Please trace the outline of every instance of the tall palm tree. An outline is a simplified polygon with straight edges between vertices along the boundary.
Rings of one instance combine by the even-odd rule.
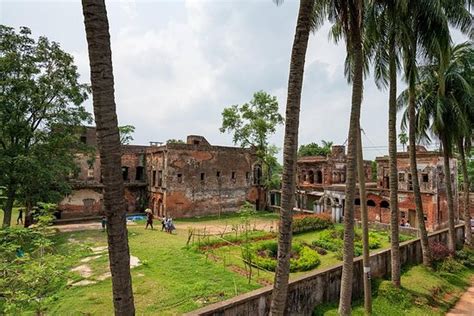
[[[309,37],[313,25],[313,18],[314,0],[300,0],[300,4],[291,56],[286,111],[284,145],[283,155],[284,159],[282,181],[282,199],[281,203],[278,245],[278,261],[275,275],[270,314],[273,315],[285,315],[288,287],[292,233],[291,229],[293,208],[295,203],[295,180],[298,140],[299,116],[305,60]]]
[[[400,276],[401,272],[399,242],[399,220],[398,197],[397,142],[396,124],[397,118],[397,107],[396,103],[397,93],[397,75],[399,67],[400,44],[403,36],[402,32],[403,26],[401,22],[406,11],[405,3],[400,1],[389,0],[387,1],[373,1],[367,11],[366,39],[369,55],[373,55],[374,75],[378,88],[389,86],[388,117],[388,138],[390,183],[389,181],[390,195],[391,225],[391,274],[392,282],[396,287],[400,287]]]
[[[104,0],[82,0],[84,21],[88,45],[94,112],[97,129],[98,145],[101,162],[101,173],[103,177],[104,189],[104,203],[108,224],[107,232],[108,238],[109,261],[112,278],[113,300],[116,315],[134,315],[135,311],[130,270],[130,258],[127,233],[123,182],[121,170],[121,148],[114,95],[114,83],[111,54],[109,27]]]
[[[466,153],[470,147],[470,136],[464,137],[462,136],[458,138],[458,148],[459,156],[461,163],[463,179],[463,217],[465,228],[465,244],[469,246],[473,246],[472,237],[471,227],[470,204],[470,196],[469,191],[470,183],[466,159]],[[472,133],[469,134],[472,135]]]
[[[344,230],[343,265],[341,280],[341,285],[339,307],[339,313],[342,315],[351,315],[351,305],[353,274],[354,242],[354,203],[356,191],[356,172],[357,150],[357,140],[359,137],[359,127],[360,115],[363,91],[363,79],[367,64],[365,59],[362,41],[363,36],[364,6],[364,0],[350,0],[346,1],[334,0],[321,0],[316,3],[316,10],[320,16],[328,16],[329,20],[333,22],[332,35],[337,42],[341,38],[345,39],[347,52],[345,72],[349,80],[352,84],[352,90],[351,111],[349,125],[347,159],[345,199]]]
[[[365,175],[361,134],[361,129],[359,128],[357,143],[357,171],[359,183],[360,208],[361,210],[362,235],[363,249],[363,273],[364,295],[364,303],[365,313],[369,316],[372,312],[371,281],[370,274],[369,235],[368,220],[368,216],[365,180]]]
[[[428,139],[427,130],[440,139],[443,149],[444,177],[447,195],[448,213],[448,246],[451,251],[455,251],[455,217],[454,204],[451,169],[449,162],[453,152],[454,146],[464,135],[471,132],[472,96],[472,64],[474,53],[473,44],[468,42],[439,51],[439,55],[434,57],[432,63],[420,67],[416,90],[418,101],[417,113],[418,133]]]

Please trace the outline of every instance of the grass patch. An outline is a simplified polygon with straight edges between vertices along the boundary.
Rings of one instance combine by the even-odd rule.
[[[384,280],[373,280],[373,315],[395,316],[402,315],[418,316],[419,315],[444,315],[455,303],[469,285],[469,280],[474,274],[474,269],[464,268],[456,273],[437,272],[420,265],[408,267],[402,274],[401,280],[402,288],[398,289],[393,288],[390,281]],[[313,315],[337,315],[337,304],[324,304],[316,308]],[[363,301],[358,300],[353,303],[352,315],[364,315]]]

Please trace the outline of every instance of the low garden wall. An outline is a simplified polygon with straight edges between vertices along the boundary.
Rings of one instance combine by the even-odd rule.
[[[289,284],[287,311],[289,315],[311,315],[315,307],[320,304],[330,302],[337,302],[339,298],[342,263],[329,268],[312,272],[305,275],[291,280]],[[216,303],[186,314],[188,315],[223,315],[227,316],[254,315],[268,315],[269,313],[272,290],[273,286],[269,286],[217,303]],[[390,255],[390,249],[386,249],[371,254],[370,261],[372,277],[389,277],[391,272]],[[417,264],[422,262],[421,244],[419,239],[415,239],[400,244],[401,265],[412,264]],[[356,257],[354,262],[353,298],[360,298],[363,294],[363,272],[362,257]],[[432,233],[429,237],[430,241],[438,241],[446,243],[448,230],[446,229]],[[456,232],[457,244],[462,245],[464,238],[464,225],[456,225]]]
[[[399,233],[402,234],[411,236],[415,237],[419,237],[419,230],[416,228],[399,226]],[[390,231],[391,224],[388,224],[377,222],[369,222],[369,228],[376,230],[386,231]],[[360,221],[356,221],[356,226],[360,228],[361,228],[361,223]]]

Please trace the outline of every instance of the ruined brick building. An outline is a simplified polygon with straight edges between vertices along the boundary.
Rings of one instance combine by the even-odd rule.
[[[297,176],[296,209],[319,213],[323,212],[330,213],[335,221],[341,221],[344,214],[345,196],[346,161],[345,150],[344,146],[333,146],[331,154],[327,157],[303,157],[298,160]],[[425,219],[428,230],[433,231],[446,226],[447,218],[447,199],[444,178],[443,158],[440,152],[428,151],[420,146],[417,150],[417,165]],[[389,171],[388,156],[376,157],[377,169],[376,182],[372,182],[372,174],[370,162],[365,161],[365,170],[368,212],[370,221],[390,224],[389,183]],[[415,214],[415,207],[408,152],[399,152],[397,156],[397,162],[399,186],[399,200],[400,220],[409,221],[412,227],[417,227],[418,223]],[[455,199],[454,203],[456,211],[458,208],[457,171],[457,159],[450,159],[452,185]],[[270,198],[271,205],[279,205],[280,199],[278,191],[273,191]],[[358,196],[354,201],[356,219],[360,219],[360,199]]]
[[[122,174],[124,179],[126,207],[128,212],[141,212],[148,207],[158,216],[186,217],[216,214],[237,210],[246,200],[259,206],[265,203],[265,196],[260,184],[262,174],[260,165],[257,164],[254,151],[250,149],[210,145],[203,136],[188,136],[186,143],[170,143],[163,145],[152,143],[148,146],[122,145]],[[103,186],[100,173],[100,158],[97,152],[93,155],[77,154],[78,173],[72,177],[71,182],[73,190],[71,194],[65,197],[59,206],[62,218],[97,216],[103,211]],[[80,139],[94,149],[97,145],[95,128],[86,128]]]

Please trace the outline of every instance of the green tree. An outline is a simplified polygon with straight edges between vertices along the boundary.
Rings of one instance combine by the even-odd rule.
[[[222,113],[222,125],[220,129],[220,133],[233,133],[233,140],[234,144],[238,144],[242,147],[250,147],[256,150],[256,154],[259,161],[263,166],[264,185],[268,189],[269,182],[272,177],[272,173],[275,166],[276,160],[275,156],[278,152],[276,147],[269,144],[268,140],[269,136],[275,133],[278,126],[283,123],[283,118],[278,111],[278,103],[276,98],[263,91],[259,91],[253,94],[253,99],[248,103],[241,105],[233,105],[224,109]]]
[[[131,125],[126,125],[122,126],[119,126],[120,142],[121,144],[126,145],[130,144],[134,139],[133,136],[134,131],[135,133],[135,126]]]
[[[179,139],[170,139],[165,143],[170,144],[185,144],[185,142],[183,140]]]
[[[471,43],[467,42],[444,50],[439,50],[439,54],[434,56],[429,64],[419,67],[419,76],[415,88],[418,101],[416,110],[418,135],[430,141],[427,131],[436,136],[442,142],[444,167],[444,180],[446,188],[448,211],[448,245],[451,251],[455,251],[455,214],[451,170],[449,160],[452,156],[455,144],[466,135],[471,135],[472,115],[472,105],[473,101],[471,84],[473,76],[474,50]],[[399,100],[404,103],[407,99],[402,96]],[[465,162],[461,161],[464,169]]]
[[[400,276],[401,272],[399,242],[399,224],[398,191],[397,148],[397,134],[396,130],[397,112],[396,97],[397,99],[397,78],[400,65],[399,66],[401,44],[404,36],[404,14],[406,14],[405,2],[399,1],[375,1],[370,3],[367,10],[366,35],[365,40],[368,48],[367,52],[373,61],[374,75],[376,84],[380,90],[389,86],[388,117],[388,137],[390,180],[389,186],[390,190],[391,230],[391,272],[392,282],[395,287],[400,287]],[[404,147],[408,139],[406,134],[400,134],[400,140]]]
[[[331,153],[331,149],[333,144],[333,142],[331,142],[323,140],[322,145],[318,145],[317,143],[312,142],[312,143],[300,145],[298,152],[298,157],[311,156],[327,156]]]
[[[399,141],[402,145],[403,147],[403,151],[405,151],[405,147],[408,142],[408,137],[406,133],[404,132],[402,132],[398,135]]]
[[[104,192],[104,206],[108,224],[107,235],[108,239],[109,261],[112,278],[113,302],[116,315],[134,315],[135,311],[130,268],[130,256],[126,223],[126,212],[124,196],[124,187],[121,169],[121,147],[114,93],[114,83],[108,18],[104,0],[82,0],[82,5],[89,56],[94,111],[97,130],[98,146],[101,162],[101,172],[103,176]]]
[[[298,143],[298,136],[300,105],[304,72],[305,59],[307,50],[310,30],[315,28],[313,17],[313,11],[315,7],[315,0],[300,0],[298,15],[290,62],[286,110],[285,129],[283,153],[282,194],[280,213],[280,219],[278,241],[278,259],[274,282],[270,312],[274,316],[286,314],[286,305],[287,299],[290,264],[290,258],[292,238],[292,218],[293,208],[295,204],[295,193],[296,185],[295,177]]]
[[[364,23],[364,14],[365,4],[363,0],[353,0],[345,1],[333,0],[331,1],[321,1],[320,6],[322,7],[320,11],[328,16],[330,21],[334,23],[332,29],[332,36],[337,41],[344,39],[347,52],[345,73],[352,85],[352,94],[350,118],[349,123],[348,144],[345,197],[344,234],[343,268],[341,279],[341,288],[339,306],[339,313],[342,315],[351,315],[351,305],[353,274],[354,242],[354,203],[356,191],[356,163],[358,154],[357,145],[360,132],[360,114],[362,101],[364,72],[367,70],[367,64],[363,46]]]
[[[77,127],[91,117],[81,104],[87,97],[88,87],[78,82],[79,75],[72,56],[62,50],[58,44],[40,36],[37,41],[32,38],[30,29],[22,26],[18,33],[11,27],[0,25],[0,104],[0,121],[2,125],[0,132],[0,184],[5,186],[7,198],[4,208],[4,217],[3,226],[9,226],[11,222],[11,212],[19,190],[28,196],[28,179],[43,178],[39,175],[32,174],[32,170],[39,170],[36,166],[49,160],[57,161],[54,157],[57,152],[66,153],[64,146],[72,151],[76,147],[74,137],[77,133]],[[64,178],[71,169],[60,169],[65,172]],[[56,180],[64,179],[57,176]]]

